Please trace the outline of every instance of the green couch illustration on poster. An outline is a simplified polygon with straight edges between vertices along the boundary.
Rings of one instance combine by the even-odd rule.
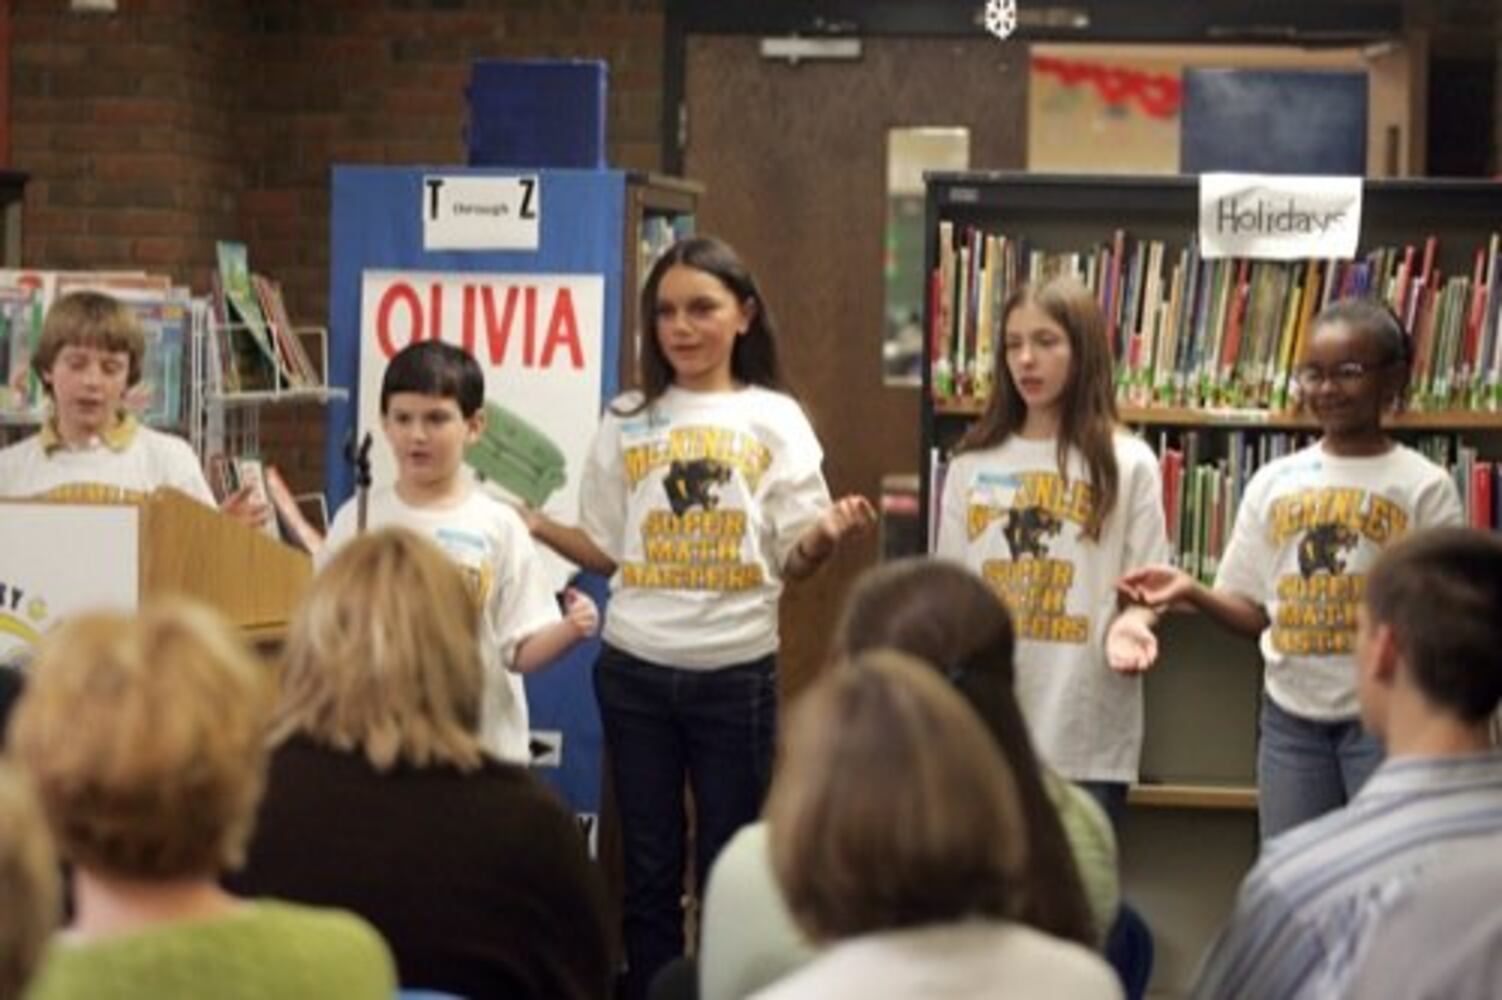
[[[485,403],[485,428],[479,439],[466,449],[465,462],[486,481],[494,483],[535,509],[541,508],[549,497],[566,482],[566,461],[562,450],[541,430],[517,414],[493,402]]]

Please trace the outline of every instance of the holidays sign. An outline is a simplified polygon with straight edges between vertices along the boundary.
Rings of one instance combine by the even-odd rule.
[[[372,432],[378,443],[371,449],[373,482],[391,484],[396,473],[390,451],[382,438],[379,409],[380,385],[390,357],[417,340],[436,339],[458,346],[475,357],[485,377],[487,427],[481,441],[467,452],[466,461],[483,480],[501,492],[572,522],[576,519],[579,474],[600,414],[604,311],[604,276],[366,271],[363,275],[360,336],[359,433]]]
[[[1263,259],[1354,258],[1359,241],[1362,200],[1362,180],[1358,177],[1340,177],[1207,173],[1200,177],[1200,240],[1204,258],[1243,257]]]

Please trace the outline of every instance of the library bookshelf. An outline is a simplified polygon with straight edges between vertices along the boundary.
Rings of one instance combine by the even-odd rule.
[[[1256,466],[1315,438],[1318,427],[1299,407],[1289,373],[1320,304],[1349,293],[1388,298],[1414,335],[1415,377],[1406,408],[1386,420],[1393,434],[1451,468],[1474,523],[1494,528],[1502,452],[1502,349],[1497,342],[1502,299],[1498,229],[1502,214],[1502,185],[1476,181],[1368,181],[1364,183],[1361,245],[1353,262],[1205,262],[1196,255],[1197,179],[1192,177],[1107,177],[968,172],[928,174],[926,255],[932,282],[924,316],[930,342],[923,368],[921,515],[932,545],[936,493],[948,451],[984,409],[1002,304],[1009,289],[1039,271],[1070,270],[1096,290],[1109,315],[1121,420],[1151,443],[1164,463],[1170,539],[1182,566],[1210,579],[1244,484]],[[1145,677],[1146,726],[1139,783],[1131,789],[1120,834],[1125,897],[1144,915],[1156,936],[1155,993],[1184,993],[1205,947],[1230,911],[1238,884],[1258,854],[1255,760],[1262,663],[1254,641],[1234,638],[1197,614],[1168,614],[1160,627],[1160,661]]]

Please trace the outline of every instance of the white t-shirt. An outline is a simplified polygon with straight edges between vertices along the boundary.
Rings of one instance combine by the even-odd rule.
[[[1399,445],[1379,456],[1353,458],[1332,456],[1318,443],[1265,465],[1252,476],[1238,509],[1234,529],[1217,572],[1215,588],[1244,596],[1265,608],[1271,623],[1260,638],[1267,693],[1283,710],[1300,717],[1319,720],[1349,719],[1359,715],[1353,654],[1357,611],[1369,570],[1383,547],[1411,530],[1464,523],[1458,492],[1446,472],[1410,448]]]
[[[439,509],[418,508],[405,503],[389,485],[369,492],[366,529],[393,526],[408,528],[436,542],[463,569],[483,608],[481,650],[485,673],[480,739],[487,750],[506,761],[529,762],[529,719],[522,678],[509,670],[520,641],[561,618],[543,563],[524,524],[515,510],[474,488],[460,505]],[[357,527],[357,498],[340,507],[317,559],[320,566],[326,563],[340,546],[355,538]]]
[[[703,394],[672,387],[649,408],[624,416],[641,398],[632,393],[607,408],[581,479],[580,526],[617,564],[603,633],[605,641],[645,660],[688,669],[720,668],[766,656],[778,648],[778,602],[783,586],[782,569],[796,541],[831,502],[821,471],[822,452],[804,413],[791,397],[759,387]]]
[[[133,423],[126,433],[114,432],[117,447],[98,437],[84,448],[48,447],[44,442],[48,435],[37,433],[0,451],[0,497],[15,498],[43,497],[87,501],[140,500],[162,486],[172,487],[211,507],[218,507],[196,456],[185,440]]]
[[[1133,782],[1137,777],[1143,730],[1141,677],[1113,672],[1106,662],[1104,635],[1119,609],[1115,583],[1127,569],[1168,560],[1158,461],[1147,444],[1127,433],[1118,431],[1113,440],[1119,475],[1118,498],[1095,543],[1082,536],[1095,497],[1082,454],[1072,448],[1068,456],[1068,480],[1060,476],[1056,440],[1026,440],[1014,434],[998,446],[959,455],[950,464],[944,482],[936,554],[959,561],[990,583],[1009,605],[1017,634],[1017,695],[1039,753],[1054,770],[1073,781]]]
[[[987,1000],[998,997],[1085,1000],[1117,1000],[1123,995],[1120,981],[1103,959],[1082,945],[1057,939],[1022,924],[984,921],[929,926],[860,936],[833,945],[804,967],[752,996],[754,1000],[821,1000],[846,997],[876,1000],[923,997],[935,1000]]]

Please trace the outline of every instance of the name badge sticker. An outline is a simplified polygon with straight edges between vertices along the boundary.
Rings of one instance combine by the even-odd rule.
[[[1312,258],[1353,259],[1359,243],[1362,201],[1362,178],[1350,177],[1208,173],[1200,176],[1200,241],[1204,258],[1239,257],[1285,260]]]

